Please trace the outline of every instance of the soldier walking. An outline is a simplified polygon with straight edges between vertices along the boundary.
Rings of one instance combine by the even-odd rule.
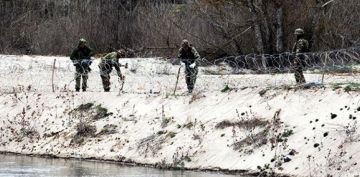
[[[295,79],[297,84],[303,84],[306,82],[303,73],[303,65],[305,58],[304,52],[305,53],[309,51],[309,44],[307,40],[305,39],[304,38],[304,30],[300,28],[299,28],[295,30],[296,40],[297,40],[295,44],[294,43],[293,51],[291,51],[295,54],[294,65],[294,71]]]
[[[74,65],[76,69],[75,78],[76,83],[75,88],[76,92],[80,92],[80,84],[82,87],[83,92],[85,92],[87,88],[88,73],[91,71],[90,66],[92,62],[90,57],[94,55],[92,48],[91,50],[91,48],[87,46],[87,42],[85,39],[81,38],[79,42],[78,46],[72,53],[70,57],[70,58]],[[82,86],[81,83],[81,78],[82,80]]]
[[[201,58],[200,57],[200,56],[196,50],[187,40],[183,40],[181,46],[180,50],[179,48],[179,53],[178,57],[181,61],[182,65],[185,65],[186,85],[187,83],[188,92],[191,93],[192,93],[196,82],[198,72],[197,59]]]
[[[110,53],[106,55],[106,56],[102,58],[100,64],[99,62],[100,76],[102,80],[103,87],[105,92],[109,92],[110,90],[110,73],[112,72],[113,66],[116,70],[120,80],[124,80],[124,77],[121,72],[120,68],[121,64],[119,62],[119,58],[124,57],[124,54],[125,52],[121,50],[118,50],[120,51]]]

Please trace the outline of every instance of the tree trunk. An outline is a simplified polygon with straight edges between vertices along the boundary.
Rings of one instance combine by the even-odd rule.
[[[276,11],[276,52],[280,53],[283,52],[284,48],[283,37],[284,37],[283,26],[283,9],[282,7],[278,7]]]
[[[262,35],[261,31],[261,27],[259,21],[258,14],[256,10],[252,0],[247,0],[250,12],[251,12],[252,16],[253,25],[254,29],[255,37],[257,45],[256,44],[257,52],[260,53],[264,53],[264,47]]]
[[[257,6],[259,14],[258,13],[258,18],[260,17],[262,24],[261,28],[262,32],[263,41],[264,45],[264,52],[269,53],[271,49],[271,40],[270,42],[271,35],[270,28],[268,22],[268,15],[266,9],[266,8],[264,5],[263,0],[258,0],[258,6]]]

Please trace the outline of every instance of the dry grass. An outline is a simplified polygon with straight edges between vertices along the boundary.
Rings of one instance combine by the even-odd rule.
[[[92,137],[94,137],[97,130],[96,131],[96,126],[93,126],[86,122],[82,121],[80,121],[76,126],[76,133],[74,137],[71,141],[70,144],[73,145],[82,145],[85,140],[85,138]]]
[[[240,150],[245,147],[251,146],[255,144],[256,146],[260,146],[265,145],[268,143],[268,138],[267,138],[269,133],[269,129],[265,129],[257,133],[252,136],[247,136],[246,138],[236,142],[233,145],[233,149],[237,151]]]
[[[101,131],[97,134],[97,136],[106,135],[114,134],[117,133],[117,127],[116,125],[108,124],[109,125],[105,125]]]
[[[264,126],[268,125],[268,121],[260,119],[261,118],[256,118],[248,120],[243,120],[234,122],[228,121],[230,120],[225,120],[221,122],[220,122],[214,127],[217,129],[224,129],[230,127],[247,128],[266,127]]]

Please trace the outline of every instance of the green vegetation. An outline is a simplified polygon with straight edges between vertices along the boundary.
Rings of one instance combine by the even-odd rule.
[[[343,90],[347,92],[352,91],[360,91],[360,83],[350,82],[346,83],[335,83],[331,84],[334,91],[335,90],[342,88],[345,89]]]
[[[230,88],[229,85],[225,85],[225,87],[220,91],[224,93],[226,92],[229,92],[233,90],[233,88]]]
[[[168,132],[166,136],[167,137],[174,138],[176,135],[176,133],[174,132]]]

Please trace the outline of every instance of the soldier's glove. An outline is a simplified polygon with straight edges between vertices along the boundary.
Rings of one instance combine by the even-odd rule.
[[[180,66],[183,67],[185,67],[185,63],[184,62],[180,62]]]
[[[194,63],[189,66],[189,67],[193,69],[194,68],[196,67],[196,63]]]
[[[73,64],[73,66],[78,67],[76,66],[80,66],[78,61],[76,60],[72,60]]]

